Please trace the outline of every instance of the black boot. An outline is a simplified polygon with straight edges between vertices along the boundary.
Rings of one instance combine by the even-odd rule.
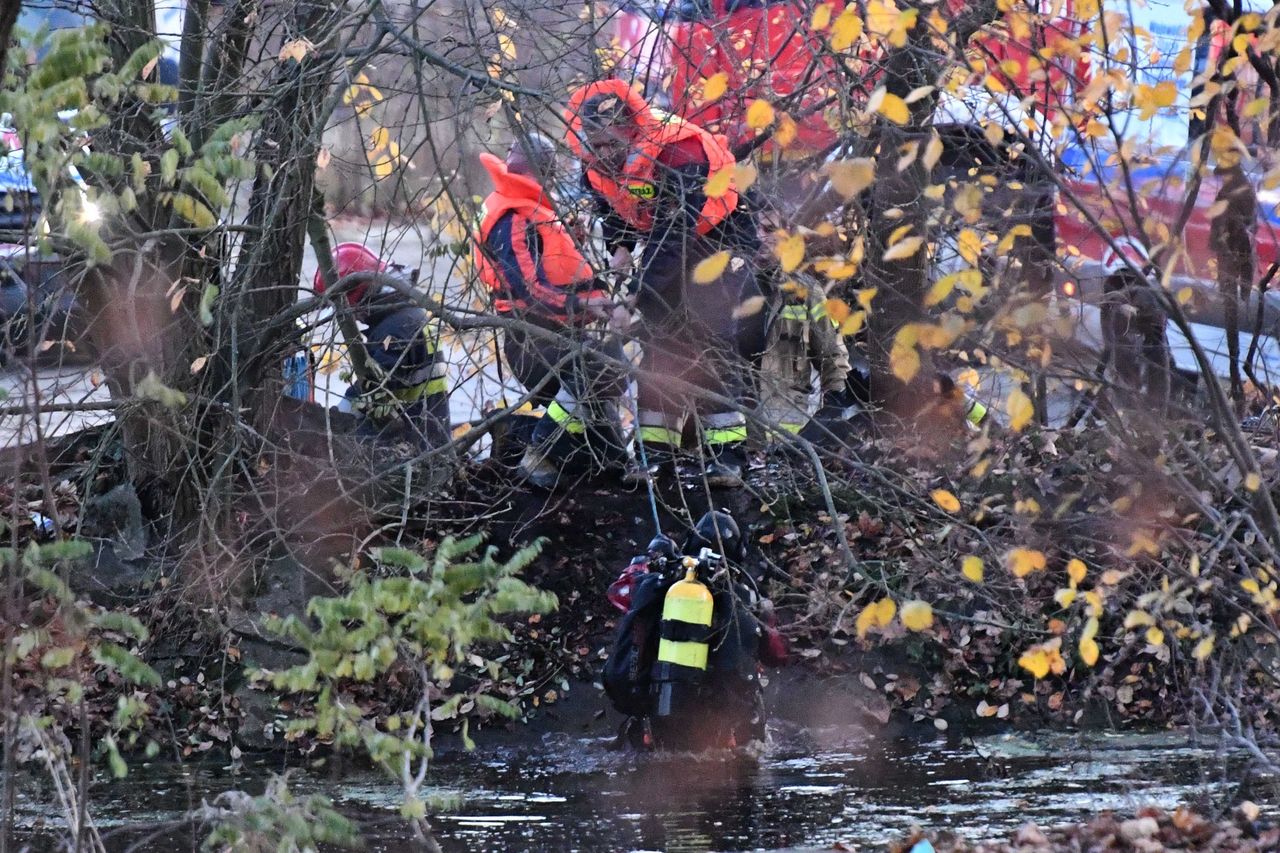
[[[729,488],[739,488],[744,485],[743,476],[746,464],[746,457],[740,445],[724,445],[714,449],[711,461],[704,473],[707,484],[712,487]]]

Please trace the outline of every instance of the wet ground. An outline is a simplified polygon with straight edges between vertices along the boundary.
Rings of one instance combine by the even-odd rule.
[[[445,850],[828,850],[837,842],[863,850],[903,836],[915,824],[975,839],[1001,837],[1030,820],[1044,826],[1077,821],[1106,808],[1128,813],[1147,803],[1168,808],[1192,799],[1224,793],[1217,781],[1221,768],[1209,748],[1197,748],[1182,734],[995,736],[969,742],[881,740],[853,728],[773,730],[770,745],[759,755],[626,755],[608,752],[601,742],[551,734],[525,747],[444,756],[433,767],[434,793],[449,803],[434,819],[437,837]],[[136,765],[126,781],[97,785],[94,814],[112,849],[125,849],[148,834],[146,827],[180,818],[188,809],[232,786],[260,792],[265,768],[250,762],[237,771],[226,764]],[[407,835],[397,817],[400,790],[374,773],[361,771],[332,781],[315,772],[298,771],[294,790],[323,793],[363,823],[370,850],[405,850]],[[136,848],[156,852],[192,844],[189,827]],[[48,815],[26,790],[18,819],[27,828]]]

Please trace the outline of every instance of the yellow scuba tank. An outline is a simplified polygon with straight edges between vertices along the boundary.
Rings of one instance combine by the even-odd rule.
[[[659,645],[654,675],[657,702],[655,712],[657,716],[669,716],[683,688],[693,689],[700,683],[707,667],[714,607],[712,592],[697,577],[698,560],[687,556],[681,562],[686,571],[685,577],[671,586],[665,596],[659,631]]]

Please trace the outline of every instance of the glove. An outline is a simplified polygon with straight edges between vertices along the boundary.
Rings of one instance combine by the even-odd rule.
[[[835,421],[841,421],[849,419],[857,410],[859,403],[851,389],[845,386],[823,392],[821,408],[814,415],[814,420]]]

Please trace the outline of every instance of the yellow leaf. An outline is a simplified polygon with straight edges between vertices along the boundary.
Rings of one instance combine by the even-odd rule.
[[[1089,667],[1093,667],[1096,663],[1099,657],[1100,651],[1097,642],[1093,639],[1088,639],[1082,638],[1079,642],[1078,648],[1081,660]]]
[[[873,288],[864,289],[859,291],[856,298],[860,306],[866,311],[870,311],[872,301],[878,292],[878,288]]]
[[[779,119],[773,138],[777,145],[783,148],[787,148],[795,141],[798,131],[795,121],[788,114],[783,113]]]
[[[1095,639],[1099,628],[1098,618],[1095,616],[1088,619],[1081,635],[1082,639]]]
[[[1136,627],[1146,626],[1150,626],[1154,625],[1154,618],[1151,614],[1141,610],[1133,610],[1127,614],[1124,623],[1125,630],[1131,630]]]
[[[1189,287],[1184,287],[1179,290],[1176,295],[1177,300],[1180,305],[1186,305],[1191,301],[1194,295],[1193,289]]]
[[[1061,674],[1065,669],[1065,663],[1062,659],[1060,651],[1061,638],[1057,637],[1048,642],[1031,647],[1022,654],[1018,661],[1019,666],[1031,673],[1035,678],[1040,679],[1046,677],[1050,672]]]
[[[1155,646],[1160,646],[1164,645],[1165,637],[1164,633],[1159,627],[1151,626],[1146,632],[1145,637],[1148,644]]]
[[[721,198],[730,189],[734,173],[733,167],[727,167],[719,170],[708,178],[704,189],[705,195],[709,198]]]
[[[921,600],[913,600],[904,603],[901,609],[899,618],[905,628],[911,631],[918,632],[926,630],[932,626],[934,620],[931,604]]]
[[[952,273],[937,280],[931,287],[925,297],[924,303],[928,308],[940,303],[950,295],[959,279],[959,273]]]
[[[702,100],[706,102],[712,102],[721,98],[727,90],[728,79],[725,72],[719,72],[703,80]]]
[[[758,130],[764,129],[774,122],[775,114],[774,107],[763,99],[756,99],[751,103],[746,112],[746,123],[751,129]]]
[[[759,313],[763,309],[765,302],[765,298],[760,295],[756,295],[747,298],[732,311],[732,317],[736,319],[753,316]]]
[[[1022,578],[1034,571],[1040,571],[1045,570],[1047,563],[1045,555],[1037,550],[1022,548],[1011,549],[1005,557],[1010,570],[1016,577]]]
[[[1060,607],[1065,608],[1070,607],[1076,598],[1077,594],[1076,589],[1066,588],[1055,590],[1054,599]]]
[[[1083,581],[1087,573],[1087,567],[1081,560],[1074,558],[1068,562],[1067,569],[1068,576],[1073,584],[1077,584]]]
[[[1259,474],[1255,472],[1251,472],[1244,478],[1244,485],[1246,489],[1251,492],[1255,492],[1261,487],[1261,480]]]
[[[1241,588],[1252,595],[1256,595],[1260,594],[1260,586],[1257,580],[1250,578],[1248,578],[1240,581]]]
[[[866,312],[859,311],[852,314],[839,324],[839,335],[846,337],[856,335],[862,328],[865,322]]]
[[[836,52],[848,50],[861,35],[863,30],[863,23],[856,6],[850,5],[835,19],[830,35],[830,47]]]
[[[698,284],[708,284],[719,279],[729,264],[731,254],[727,251],[720,251],[701,261],[695,267],[693,273],[693,281]]]
[[[779,260],[783,272],[791,272],[799,267],[805,256],[805,241],[803,236],[797,233],[789,235],[778,241],[775,247],[775,253]],[[844,318],[840,318],[835,321],[839,322]]]
[[[891,261],[907,259],[915,255],[923,243],[923,239],[917,235],[900,240],[884,252],[883,261]]]
[[[910,113],[908,105],[900,96],[886,92],[878,108],[878,112],[893,123],[904,126],[910,119]]]
[[[1015,388],[1011,391],[1007,400],[1006,410],[1010,418],[1010,426],[1015,432],[1020,431],[1031,421],[1034,414],[1034,407],[1029,397],[1020,389]]]
[[[1202,660],[1210,655],[1214,647],[1215,639],[1212,634],[1200,640],[1194,648],[1192,654],[1193,658],[1197,660]]]
[[[824,301],[824,310],[833,323],[841,323],[849,317],[851,312],[850,306],[845,302],[838,298],[830,298]]]
[[[893,374],[903,383],[909,383],[919,372],[921,365],[919,353],[913,345],[902,346],[894,345],[890,352],[890,364]]]
[[[977,556],[970,555],[963,557],[961,565],[962,574],[970,581],[976,583],[982,583],[984,579],[984,570],[983,561]]]
[[[208,360],[208,356],[201,356],[192,361],[189,369],[192,374],[198,374],[205,366]]]
[[[959,501],[954,494],[944,489],[936,489],[931,492],[931,496],[934,502],[944,511],[954,513],[959,511],[961,506]]]
[[[887,626],[892,620],[896,612],[896,606],[891,598],[885,598],[868,605],[860,612],[856,620],[855,628],[859,638],[864,638],[868,631],[874,628],[881,628]]]
[[[972,229],[966,228],[961,231],[956,239],[958,251],[963,259],[971,266],[977,266],[982,248],[982,237]]]
[[[512,38],[505,34],[498,34],[498,42],[500,51],[503,57],[510,61],[514,61],[517,57],[516,47]]]
[[[812,30],[822,30],[830,25],[832,13],[832,7],[830,3],[820,3],[814,10],[810,24]]]
[[[740,192],[744,192],[754,185],[758,177],[758,168],[752,163],[738,163],[734,168],[734,185]]]
[[[873,183],[875,176],[875,164],[871,158],[860,158],[835,162],[827,165],[825,171],[834,189],[846,198],[851,198],[859,194]]]
[[[944,152],[944,146],[938,134],[935,132],[931,136],[929,141],[921,158],[921,162],[925,169],[931,171],[934,167]]]

